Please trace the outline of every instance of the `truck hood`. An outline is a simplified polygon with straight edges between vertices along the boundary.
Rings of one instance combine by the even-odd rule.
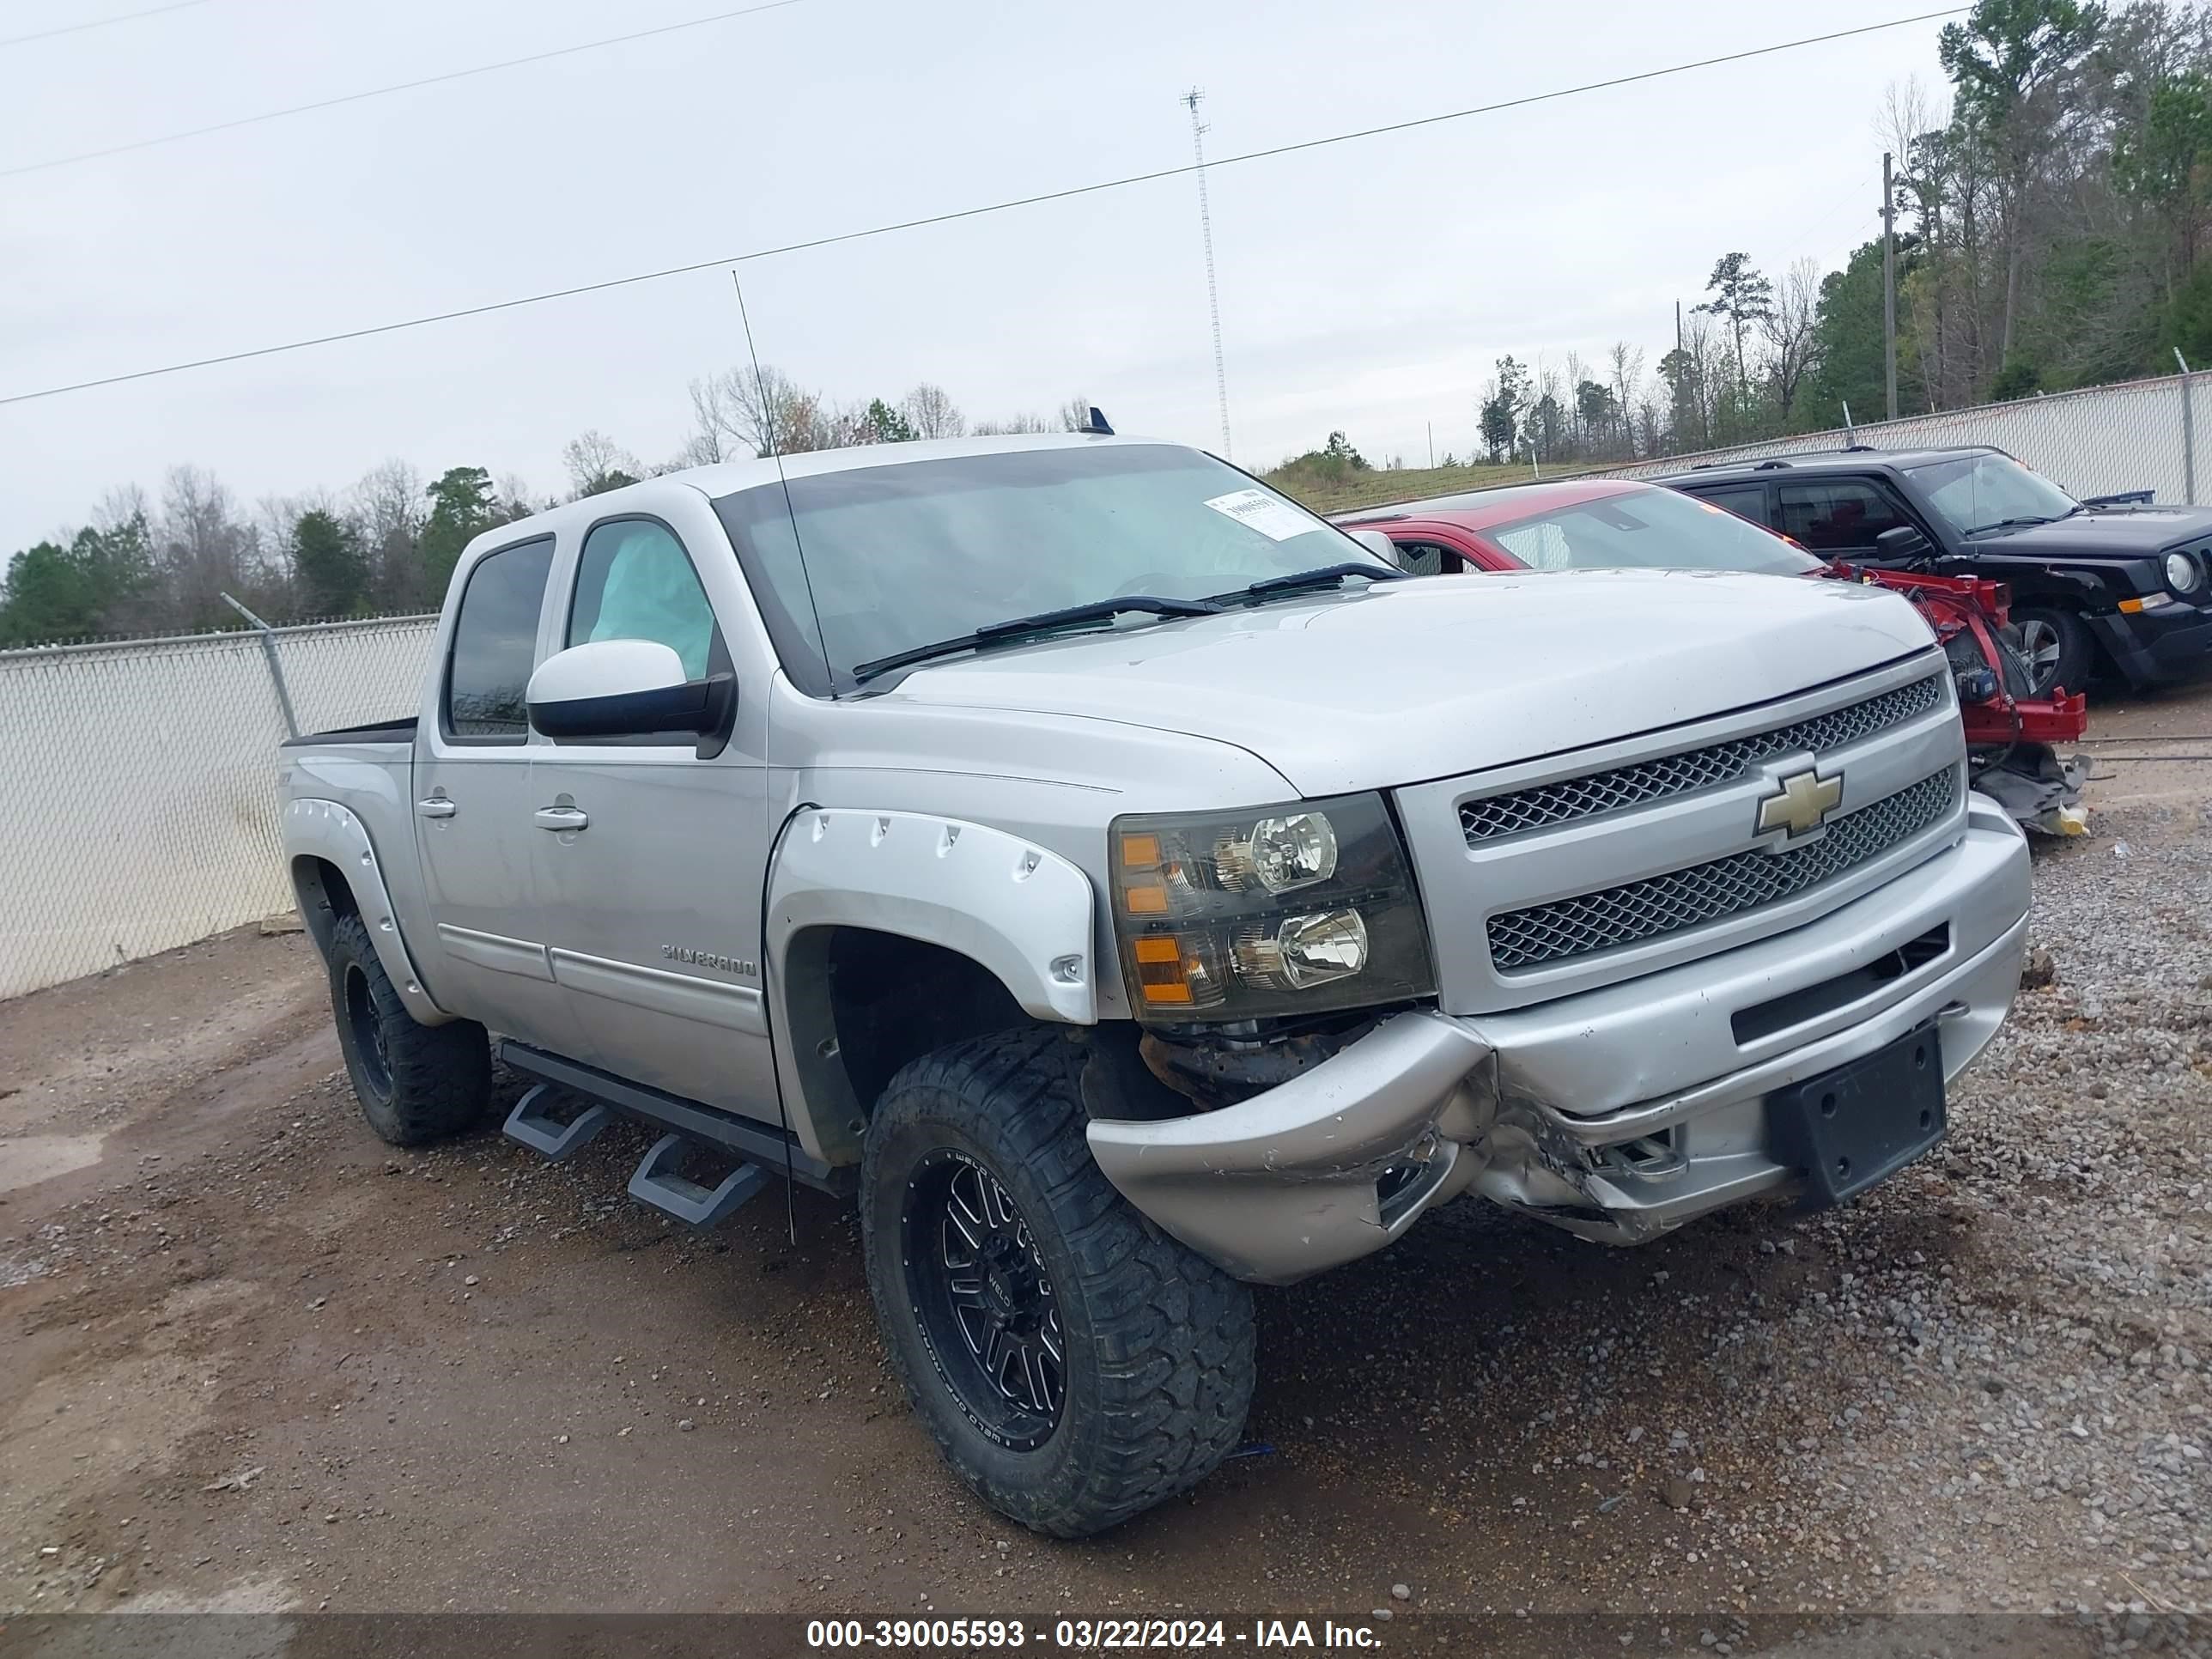
[[[2181,544],[2212,537],[2212,510],[2197,507],[2125,507],[2091,510],[2045,525],[2025,526],[1975,536],[1968,544],[1977,550],[2061,559],[2150,556]]]
[[[1010,709],[1115,721],[1215,738],[1260,756],[1308,797],[1413,784],[1607,742],[1778,699],[1929,648],[1932,635],[1911,604],[1878,586],[1715,572],[1635,571],[1454,575],[1382,583],[1361,592],[1060,639],[915,671],[884,697],[949,707]]]

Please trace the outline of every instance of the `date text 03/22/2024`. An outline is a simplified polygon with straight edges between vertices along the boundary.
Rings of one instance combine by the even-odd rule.
[[[1369,1649],[1381,1645],[1379,1634],[1371,1625],[1297,1619],[1255,1619],[1243,1627],[1221,1620],[1121,1618],[1058,1620],[1048,1626],[1018,1619],[810,1620],[806,1644],[817,1650],[1012,1650],[1032,1645],[1070,1651],[1191,1650],[1239,1646],[1255,1649]]]

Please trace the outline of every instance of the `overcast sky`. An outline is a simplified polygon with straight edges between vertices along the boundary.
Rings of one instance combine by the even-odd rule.
[[[1911,0],[1498,4],[1453,0],[1276,0],[1266,8],[1184,0],[1020,5],[1001,0],[805,0],[771,13],[0,182],[0,395],[559,287],[1186,162],[1191,138],[1179,94],[1200,84],[1214,156],[1444,111],[1911,13]],[[1832,267],[1877,222],[1880,102],[1892,80],[1938,81],[1932,23],[1212,173],[1211,180],[1235,459],[1264,467],[1342,427],[1372,460],[1473,447],[1477,390],[1498,354],[1595,356],[1624,336],[1658,356],[1719,252],[1741,247],[1771,272],[1807,254]],[[743,356],[728,276],[712,271],[411,331],[0,408],[0,552],[82,521],[101,490],[189,462],[213,469],[244,500],[345,484],[391,455],[433,473],[465,462],[562,491],[562,444],[593,427],[652,463],[673,454],[689,426],[687,382]],[[762,358],[839,401],[939,381],[973,420],[1090,396],[1122,430],[1219,444],[1195,187],[1188,177],[743,266]],[[724,9],[732,0],[211,1],[110,27],[0,48],[0,168]],[[0,0],[0,37],[143,9],[149,0]]]

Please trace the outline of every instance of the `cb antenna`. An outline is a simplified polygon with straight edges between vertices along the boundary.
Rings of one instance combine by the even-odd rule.
[[[1188,108],[1192,129],[1212,327],[1224,459],[1232,459],[1224,361],[1202,136],[1209,127],[1199,120],[1198,106],[1205,95],[1202,89],[1194,87],[1182,100]]]
[[[755,395],[763,412],[770,457],[775,463],[817,632],[817,647],[822,651],[825,669],[830,668],[827,652],[789,485],[781,461],[781,410],[772,403],[762,371],[739,279],[733,269],[732,275],[753,374]],[[792,1140],[787,1103],[779,1077],[776,1090],[785,1163],[787,1236],[794,1249],[798,1243],[795,1207],[795,1181]],[[763,1008],[773,1010],[774,1003],[769,981],[771,951],[766,951],[768,898],[764,887],[762,904],[763,945],[761,955]],[[836,695],[833,678],[831,694]]]
[[[754,378],[754,388],[768,441],[769,456],[775,465],[815,627],[817,647],[823,654],[825,669],[831,674],[831,696],[836,697],[835,671],[829,662],[826,644],[788,481],[782,461],[784,411],[765,382],[738,274],[731,270]]]

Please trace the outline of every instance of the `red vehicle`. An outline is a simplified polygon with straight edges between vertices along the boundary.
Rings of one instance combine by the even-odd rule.
[[[1953,664],[1976,787],[2000,799],[2022,824],[2057,835],[2081,831],[2080,763],[2059,758],[2051,745],[2079,740],[2087,726],[2086,695],[2060,686],[2042,700],[2027,696],[2031,673],[2009,619],[2007,585],[1987,580],[1827,563],[1790,540],[1717,507],[1662,487],[1626,480],[1588,479],[1509,487],[1337,515],[1340,527],[1386,533],[1406,566],[1418,574],[1635,568],[1695,568],[1869,581],[1900,592],[1920,608]]]

